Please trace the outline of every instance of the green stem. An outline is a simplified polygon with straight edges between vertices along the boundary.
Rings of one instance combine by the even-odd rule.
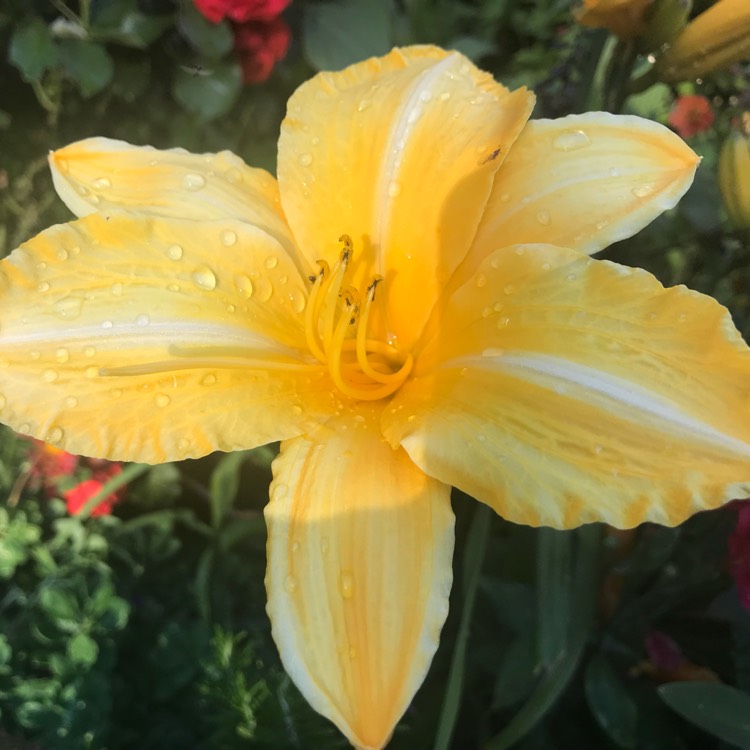
[[[96,494],[88,500],[79,513],[79,517],[83,519],[88,518],[100,503],[104,501],[107,497],[143,474],[151,468],[149,464],[143,464],[133,463],[125,467],[120,473],[108,480]]]
[[[479,584],[484,560],[492,513],[491,509],[481,502],[474,515],[466,542],[464,557],[463,586],[463,599],[460,623],[453,654],[439,722],[434,750],[445,750],[449,747],[459,711],[465,670],[466,652],[474,605]]]

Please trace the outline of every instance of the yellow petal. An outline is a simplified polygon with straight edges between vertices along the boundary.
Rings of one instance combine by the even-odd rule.
[[[483,258],[499,247],[519,243],[548,243],[592,253],[636,233],[664,211],[674,206],[691,185],[700,158],[677,136],[659,124],[637,117],[597,112],[551,120],[537,120],[529,122],[495,177],[494,186],[470,253],[458,275],[463,280]]]
[[[73,213],[82,218],[96,211],[106,214],[123,211],[195,220],[239,219],[260,227],[275,238],[295,260],[299,261],[292,237],[281,210],[276,180],[265,170],[247,167],[244,161],[229,151],[203,154],[192,154],[180,148],[166,150],[134,146],[122,141],[99,137],[76,142],[51,153],[49,159],[54,185],[59,195]]]
[[[750,4],[745,0],[720,0],[699,15],[678,35],[657,62],[657,72],[662,80],[674,83],[685,80],[693,80],[735,63],[750,58]]]
[[[565,527],[598,520],[626,528],[647,520],[674,525],[699,509],[715,507],[729,498],[746,496],[750,490],[750,352],[733,326],[726,310],[712,299],[681,287],[666,290],[647,272],[592,259],[571,251],[547,246],[520,246],[498,250],[481,265],[476,275],[435,312],[439,323],[429,325],[435,336],[418,357],[414,379],[401,389],[385,413],[385,433],[392,444],[401,444],[424,472],[484,500],[510,521]]]
[[[511,93],[457,53],[448,53],[433,47],[411,47],[360,63],[337,73],[322,73],[300,87],[290,99],[279,142],[278,172],[283,206],[298,243],[311,262],[320,257],[330,261],[339,253],[337,238],[344,232],[354,238],[354,284],[363,289],[377,273],[386,279],[378,293],[388,309],[386,325],[407,349],[423,324],[440,288],[466,253],[490,190],[493,175],[530,114],[534,97],[524,89]]]
[[[428,670],[447,611],[452,578],[453,518],[449,500],[450,488],[424,475],[401,449],[394,450],[383,440],[379,430],[380,408],[363,407],[328,421],[306,436],[286,441],[273,465],[274,480],[265,514],[268,527],[268,567],[266,581],[272,632],[286,670],[312,707],[333,721],[356,747],[376,750],[384,746]]]
[[[238,221],[192,222],[154,217],[92,215],[69,224],[54,226],[14,251],[0,266],[0,417],[14,429],[49,441],[72,452],[107,458],[155,462],[203,455],[211,451],[245,448],[300,434],[319,416],[332,409],[327,380],[304,350],[303,313],[307,292],[296,268],[281,246],[265,232]]]

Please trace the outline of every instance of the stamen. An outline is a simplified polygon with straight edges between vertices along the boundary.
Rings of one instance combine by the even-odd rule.
[[[308,346],[311,352],[320,362],[325,363],[326,359],[325,353],[319,344],[319,338],[317,328],[318,313],[320,308],[321,290],[325,277],[330,275],[330,269],[325,260],[318,260],[319,272],[317,276],[310,277],[313,282],[313,286],[307,306],[305,320],[305,333]]]

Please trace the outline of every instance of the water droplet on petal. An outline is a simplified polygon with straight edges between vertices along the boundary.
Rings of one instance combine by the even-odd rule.
[[[110,320],[106,320],[101,323],[101,327],[104,329],[109,329],[113,327],[113,322]]]
[[[237,235],[234,231],[230,230],[224,230],[221,234],[221,240],[223,245],[227,247],[233,246],[237,241]]]
[[[30,433],[31,428],[29,424],[27,423],[21,423],[17,429],[18,433],[26,435]]]
[[[268,256],[264,262],[265,267],[269,270],[275,268],[278,264],[278,258],[274,256]]]
[[[216,288],[217,280],[214,272],[208,266],[204,265],[195,269],[192,274],[191,277],[194,283],[200,288],[210,291]]]
[[[69,254],[67,250],[63,248],[59,248],[57,252],[57,257],[61,260],[67,260],[69,256]]]
[[[269,300],[273,294],[273,287],[270,281],[266,277],[261,277],[257,283],[258,293],[258,297],[261,302],[265,302]]]
[[[253,284],[249,277],[245,275],[237,275],[234,280],[236,288],[245,299],[251,298],[253,293]]]
[[[341,571],[339,581],[339,585],[342,597],[345,599],[352,599],[354,592],[354,579],[352,574],[347,571]]]
[[[502,192],[500,196],[500,201],[503,203],[507,203],[510,199],[510,194],[507,192]]]
[[[301,153],[298,160],[300,165],[304,167],[308,167],[312,164],[313,158],[310,153]]]
[[[46,382],[53,382],[57,380],[60,374],[55,370],[50,368],[46,369],[42,372],[42,379]]]
[[[122,296],[123,292],[123,284],[118,282],[111,285],[111,293],[115,296]]]
[[[189,440],[185,438],[180,438],[177,443],[177,448],[181,453],[185,454],[188,450],[190,446]]]
[[[400,195],[401,191],[401,186],[399,182],[394,180],[389,183],[387,191],[390,197],[394,198]]]
[[[298,584],[295,578],[291,575],[287,575],[284,582],[284,586],[287,592],[292,593],[296,592],[298,588]]]
[[[654,188],[648,185],[644,185],[633,188],[631,192],[635,197],[640,198],[646,198],[654,193]]]
[[[515,286],[511,284],[508,284],[504,286],[503,291],[505,295],[512,295],[515,291]]]
[[[68,396],[65,400],[65,405],[69,408],[75,408],[78,404],[79,403],[77,398],[73,396]]]
[[[56,360],[60,363],[64,363],[68,362],[69,358],[69,351],[65,348],[61,347],[56,350]]]
[[[110,188],[111,186],[111,182],[108,178],[104,177],[100,177],[93,182],[93,187],[100,190]]]
[[[242,181],[242,176],[240,170],[234,167],[232,167],[226,171],[225,176],[224,174],[226,180],[234,185]]]
[[[299,416],[302,415],[303,411],[302,407],[298,405],[293,405],[292,408],[292,412],[295,416]]]
[[[60,443],[64,437],[64,433],[63,429],[58,426],[56,426],[51,428],[51,429],[47,435],[46,440],[51,443],[56,444]]]
[[[154,401],[158,407],[163,408],[169,405],[171,401],[170,397],[168,395],[161,393],[155,394]]]
[[[298,552],[300,548],[300,544],[298,541],[294,541],[291,546],[292,551],[294,552]]]
[[[302,313],[304,311],[306,304],[306,299],[304,291],[301,288],[297,288],[288,293],[291,304],[293,310],[298,313]]]
[[[136,319],[136,325],[144,327],[150,325],[150,316],[147,314],[140,314]]]
[[[212,373],[208,373],[202,377],[201,382],[200,380],[201,385],[208,386],[214,385],[217,381],[216,376]]]
[[[536,217],[537,222],[542,225],[545,226],[549,225],[550,221],[550,213],[545,210],[541,210],[537,212]]]
[[[206,182],[205,178],[202,175],[194,173],[187,173],[182,179],[182,184],[185,189],[189,191],[197,191],[201,189],[205,186]]]
[[[87,367],[85,372],[87,377],[92,379],[99,376],[99,368],[95,366]]]
[[[487,348],[482,351],[482,356],[490,358],[500,357],[504,355],[504,350],[499,348]]]
[[[443,91],[439,96],[440,101],[446,101],[450,99],[451,97],[451,93],[447,91]]]
[[[562,151],[570,151],[579,149],[590,145],[590,139],[583,130],[570,130],[562,133],[555,137],[552,144],[555,149]]]
[[[94,356],[96,352],[95,348],[92,346],[87,346],[83,349],[83,353],[85,357],[89,358]]]
[[[167,249],[167,256],[171,259],[176,261],[181,259],[183,255],[183,248],[178,244],[171,244]]]
[[[484,287],[487,283],[487,276],[484,274],[479,274],[476,278],[476,285],[479,289],[480,288]]]
[[[510,317],[506,316],[502,316],[504,317],[499,318],[497,322],[496,327],[499,329],[503,329],[507,327],[510,323]]]
[[[45,281],[46,282],[40,282],[37,286],[37,291],[41,292],[45,292],[49,290],[50,289],[50,285],[49,283]]]

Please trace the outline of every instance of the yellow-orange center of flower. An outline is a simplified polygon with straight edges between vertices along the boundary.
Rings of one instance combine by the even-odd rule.
[[[378,284],[383,280],[378,276],[374,277],[363,296],[355,287],[346,285],[353,248],[351,237],[345,234],[338,239],[344,244],[341,254],[333,269],[323,260],[318,260],[319,272],[310,278],[313,286],[306,310],[305,327],[306,340],[311,353],[322,363],[326,365],[337,388],[348,397],[364,400],[378,400],[393,394],[406,380],[413,366],[413,357],[409,353],[405,357],[391,344],[368,336],[368,324]]]

